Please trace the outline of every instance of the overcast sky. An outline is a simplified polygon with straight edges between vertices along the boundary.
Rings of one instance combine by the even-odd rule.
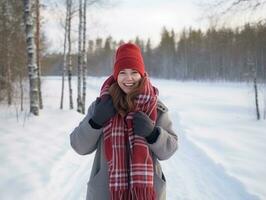
[[[104,27],[104,31],[99,30],[99,35],[106,34],[110,34],[114,36],[114,38],[128,39],[136,37],[137,35],[142,38],[146,38],[151,37],[153,42],[158,42],[163,25],[164,26],[170,29],[180,30],[185,27],[192,26],[200,26],[201,23],[199,19],[200,15],[197,6],[190,1],[178,0],[142,0],[144,1],[136,0],[135,1],[129,0],[121,0],[115,7],[101,11],[100,11],[98,19]]]
[[[207,19],[202,19],[205,13],[202,12],[203,8],[199,6],[199,0],[120,0],[116,0],[113,5],[102,7],[92,7],[88,9],[87,28],[87,35],[88,39],[94,39],[98,37],[107,38],[105,37],[112,36],[116,41],[122,40],[126,41],[130,39],[134,39],[138,36],[143,39],[151,38],[153,45],[157,45],[159,43],[161,31],[164,26],[169,30],[174,29],[176,33],[181,32],[183,28],[187,28],[191,27],[196,28],[204,28],[208,27],[209,23]],[[46,37],[49,42],[49,50],[54,51],[58,51],[62,49],[64,33],[59,21],[64,20],[65,8],[59,5],[58,7],[52,6],[52,9],[47,9],[43,11],[44,19],[45,23],[44,28]],[[78,21],[73,23],[73,33],[77,35]],[[238,22],[247,20],[242,18],[238,18]],[[48,5],[52,5],[52,0]]]
[[[111,36],[118,41],[121,39],[126,41],[130,39],[134,39],[138,36],[143,39],[151,38],[152,44],[157,45],[159,41],[161,31],[164,26],[169,29],[173,29],[177,32],[182,30],[185,27],[203,27],[204,22],[199,19],[202,16],[198,6],[191,0],[141,0],[117,0],[113,5],[103,7],[93,7],[88,9],[87,30],[88,39],[94,39],[98,37],[106,37]],[[43,13],[45,23],[43,27],[44,28],[46,37],[49,42],[49,49],[53,51],[59,50],[63,42],[63,30],[60,24],[60,17],[63,21],[65,9],[60,6],[54,7],[51,9],[46,9]],[[73,24],[74,32],[77,32],[77,21]]]

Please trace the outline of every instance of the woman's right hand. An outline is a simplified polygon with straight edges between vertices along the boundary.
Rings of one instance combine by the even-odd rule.
[[[113,105],[113,103],[112,99],[110,95],[106,95],[102,97],[104,98],[97,98],[95,106],[93,115],[91,119],[93,122],[100,126],[103,126],[105,122],[106,122],[113,117],[116,113],[116,111]]]

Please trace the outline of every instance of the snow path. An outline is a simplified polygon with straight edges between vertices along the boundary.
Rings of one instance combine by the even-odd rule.
[[[168,182],[167,189],[167,199],[178,200],[178,199],[187,200],[204,200],[208,199],[219,200],[256,200],[260,198],[248,193],[241,182],[227,174],[222,166],[216,163],[208,157],[206,153],[204,152],[189,140],[186,138],[186,128],[179,124],[178,114],[173,112],[172,117],[174,126],[178,133],[180,146],[178,152],[173,157],[166,161],[162,162],[163,168]]]

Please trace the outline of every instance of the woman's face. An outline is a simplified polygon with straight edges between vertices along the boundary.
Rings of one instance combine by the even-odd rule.
[[[139,72],[133,69],[124,69],[120,71],[118,75],[117,80],[119,87],[127,94],[135,87],[136,87],[141,79],[141,76]]]

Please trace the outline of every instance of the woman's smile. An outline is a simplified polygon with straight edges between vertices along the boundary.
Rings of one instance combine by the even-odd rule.
[[[123,84],[127,87],[131,87],[135,85],[135,83],[125,83]]]

